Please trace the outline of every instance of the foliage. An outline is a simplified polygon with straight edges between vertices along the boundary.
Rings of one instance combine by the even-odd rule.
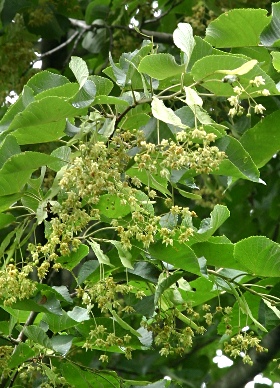
[[[122,31],[118,23],[130,22],[132,16],[146,22],[152,8],[149,3],[139,9],[140,2],[105,1],[69,2],[49,1],[2,2],[2,23],[9,35],[13,19],[23,21],[30,41],[50,30],[50,37],[59,39],[82,18],[79,37],[72,49],[69,67],[60,73],[53,69],[39,71],[25,83],[17,101],[6,109],[0,122],[0,243],[1,260],[0,281],[0,347],[1,387],[157,387],[217,385],[225,372],[214,366],[212,360],[219,348],[238,366],[238,359],[250,366],[268,352],[270,363],[265,372],[274,382],[279,378],[278,365],[279,346],[272,352],[265,342],[279,326],[279,281],[280,261],[278,188],[279,147],[278,125],[279,115],[279,31],[277,27],[280,2],[272,5],[272,17],[264,9],[238,8],[219,14],[210,1],[203,5],[209,14],[205,38],[193,35],[190,16],[177,24],[177,14],[182,15],[184,3],[158,2],[168,36],[155,29],[144,37],[139,46],[131,39],[132,51],[122,51]],[[173,40],[173,46],[154,43],[161,38]],[[28,63],[32,58],[29,45],[24,50]],[[13,74],[17,77],[23,73],[20,66]],[[110,51],[107,64],[104,53],[109,47]],[[13,85],[9,84],[2,89],[12,91]]]

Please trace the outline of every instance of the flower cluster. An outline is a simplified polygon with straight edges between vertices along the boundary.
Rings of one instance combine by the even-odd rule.
[[[0,346],[0,369],[3,373],[3,377],[4,376],[9,372],[8,364],[13,351],[13,348],[14,347],[2,345],[4,346]]]
[[[5,269],[0,271],[0,299],[4,299],[4,305],[9,306],[19,300],[31,297],[36,290],[36,284],[28,278],[29,274],[33,271],[32,265],[28,264],[24,266],[19,270],[14,264],[9,264]]]
[[[162,140],[160,144],[148,143],[144,138],[143,131],[123,131],[118,129],[109,144],[92,136],[90,140],[79,145],[78,154],[63,172],[63,176],[59,183],[62,190],[57,201],[51,201],[51,212],[53,216],[49,223],[48,234],[48,242],[43,246],[31,247],[30,251],[34,261],[37,265],[41,257],[46,257],[45,261],[41,262],[38,272],[39,278],[43,279],[59,255],[68,255],[79,247],[80,241],[79,235],[85,230],[88,225],[100,221],[101,217],[99,205],[100,198],[106,194],[117,198],[121,206],[128,208],[127,217],[112,218],[110,228],[116,230],[125,249],[131,249],[133,239],[141,242],[144,248],[148,248],[150,244],[154,242],[155,236],[158,232],[166,244],[172,244],[172,237],[179,231],[179,241],[186,242],[193,232],[189,225],[183,222],[179,229],[164,228],[160,224],[160,216],[154,214],[153,199],[157,197],[157,192],[148,186],[147,195],[141,190],[142,182],[135,176],[126,173],[128,163],[134,160],[137,170],[144,169],[148,175],[156,173],[159,169],[162,177],[169,178],[172,169],[192,168],[198,173],[209,173],[218,166],[226,155],[216,147],[211,145],[216,136],[212,133],[208,133],[202,128],[177,133],[176,140]],[[130,156],[130,151],[140,149],[136,156]],[[189,210],[182,209],[181,217],[185,218],[184,212]],[[54,264],[54,269],[58,270],[61,266]]]
[[[25,362],[21,365],[18,370],[20,380],[24,386],[29,387],[34,385],[34,381],[40,380],[40,388],[48,388],[59,387],[63,388],[70,387],[66,380],[58,371],[56,367],[52,366],[51,369],[46,368],[42,362],[36,362],[34,359],[32,363]],[[50,373],[52,377],[52,381],[50,381]]]
[[[132,348],[128,345],[131,339],[131,336],[127,334],[122,337],[117,336],[115,333],[108,333],[107,328],[102,325],[96,325],[92,327],[89,333],[89,336],[83,346],[87,350],[96,348],[107,349],[113,346],[122,347],[125,353],[125,357],[128,359],[132,358],[131,354]],[[105,354],[103,354],[98,358],[102,362],[108,362],[109,357]]]
[[[203,127],[190,130],[182,130],[176,134],[176,141],[169,139],[162,139],[159,145],[148,143],[144,140],[140,144],[143,151],[134,157],[135,161],[137,162],[137,166],[140,170],[144,169],[153,174],[159,169],[161,177],[168,178],[171,170],[178,170],[186,168],[194,169],[198,173],[209,173],[216,169],[225,157],[225,153],[220,151],[217,147],[211,144],[216,138],[215,134],[206,132]],[[159,160],[159,150],[160,152],[160,163]]]
[[[189,350],[193,345],[193,340],[196,335],[203,335],[206,331],[205,327],[194,323],[199,321],[202,318],[200,314],[191,307],[186,307],[186,314],[190,317],[190,321],[194,324],[186,325],[182,328],[179,328],[176,324],[176,315],[173,309],[165,310],[166,311],[158,310],[151,319],[143,319],[140,325],[153,334],[154,342],[157,347],[160,347],[159,353],[163,356],[173,355],[176,354],[181,356]]]
[[[80,288],[77,289],[77,293],[78,297],[82,298],[82,302],[86,305],[89,312],[93,307],[95,303],[102,313],[107,313],[111,310],[114,309],[125,312],[135,312],[131,306],[125,306],[124,308],[124,303],[120,296],[121,295],[129,294],[134,289],[131,285],[127,284],[117,284],[111,276],[104,279],[94,283],[87,282],[84,289]]]
[[[255,336],[253,332],[249,333],[243,332],[245,333],[240,333],[230,339],[230,342],[224,342],[224,349],[225,353],[234,358],[241,356],[244,364],[254,365],[251,358],[248,354],[248,349],[255,348],[257,352],[264,352],[268,350],[260,345],[261,340]]]
[[[241,104],[241,95],[246,94],[249,106],[247,114],[249,116],[252,108],[256,114],[263,114],[266,109],[262,104],[257,104],[257,103],[250,93],[248,88],[249,86],[254,87],[259,87],[265,85],[265,79],[261,76],[256,76],[254,79],[250,80],[247,88],[243,87],[236,78],[237,85],[233,87],[234,95],[230,96],[227,100],[229,101],[231,107],[233,107],[229,109],[228,115],[232,118],[235,116],[241,116],[244,112],[244,108]],[[270,94],[269,90],[265,88],[257,91],[258,94],[264,96],[269,96]]]

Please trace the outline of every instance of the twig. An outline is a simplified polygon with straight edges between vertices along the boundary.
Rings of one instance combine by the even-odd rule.
[[[56,47],[48,51],[41,54],[39,54],[39,57],[37,61],[46,56],[51,55],[55,52],[58,51],[66,46],[70,43],[79,35],[79,31],[76,31],[64,42]]]

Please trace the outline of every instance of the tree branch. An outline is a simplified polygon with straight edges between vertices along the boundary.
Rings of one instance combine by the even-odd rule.
[[[280,325],[279,325],[267,334],[263,339],[261,345],[269,350],[266,352],[258,353],[253,349],[249,354],[253,362],[252,366],[245,364],[241,361],[235,365],[231,367],[227,373],[219,380],[209,385],[209,388],[228,388],[230,383],[230,388],[242,388],[258,374],[265,370],[268,364],[275,356],[280,349]]]
[[[132,28],[127,26],[117,25],[113,25],[97,24],[93,23],[92,25],[87,25],[85,21],[73,19],[69,19],[73,27],[77,27],[81,28],[85,31],[84,32],[89,30],[96,29],[105,28],[115,30],[113,29],[118,29],[125,30],[131,33],[138,35],[141,33],[150,37],[153,37],[154,42],[167,43],[172,44],[173,42],[173,36],[172,34],[155,31],[143,29],[139,30],[140,32],[137,31]]]

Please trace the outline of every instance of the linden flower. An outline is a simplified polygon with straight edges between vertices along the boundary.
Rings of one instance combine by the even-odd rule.
[[[269,90],[265,89],[263,89],[261,93],[263,96],[269,96],[270,94]]]
[[[257,76],[253,79],[255,80],[250,80],[250,84],[254,85],[258,87],[262,85],[265,85],[265,79],[261,76]]]
[[[237,96],[232,96],[227,99],[229,102],[231,106],[235,106],[238,105],[239,101]]]
[[[254,111],[256,114],[263,114],[263,112],[267,109],[261,104],[257,104],[256,106],[255,104]]]
[[[228,114],[230,117],[234,117],[237,113],[237,112],[236,108],[231,108],[228,113]]]
[[[234,93],[236,93],[238,95],[242,94],[242,90],[239,86],[235,86],[233,89]]]

